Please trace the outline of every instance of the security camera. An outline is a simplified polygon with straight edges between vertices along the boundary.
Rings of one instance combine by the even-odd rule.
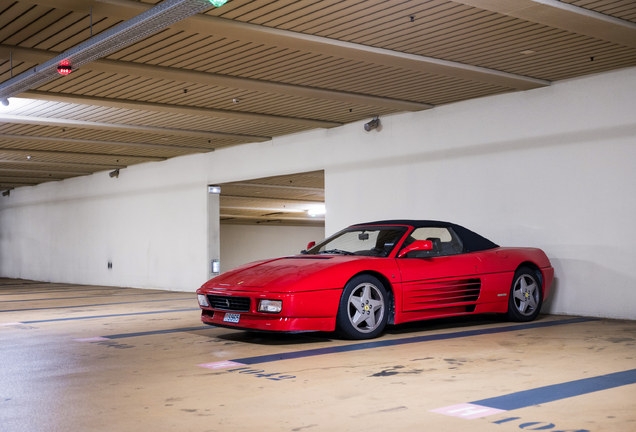
[[[10,195],[10,191],[9,190],[5,190],[7,191],[2,192],[2,196],[4,197],[8,197]]]
[[[10,103],[8,99],[4,98],[6,99],[2,99],[1,102],[3,106],[9,106]]]
[[[109,176],[112,178],[118,178],[120,170],[118,169],[115,170],[109,173]]]
[[[364,128],[367,132],[377,128],[379,126],[380,120],[379,122],[379,117],[377,117],[372,120],[364,125]]]

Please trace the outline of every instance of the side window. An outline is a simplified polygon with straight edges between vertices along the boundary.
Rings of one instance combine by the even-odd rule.
[[[405,241],[404,246],[406,246],[417,240],[429,240],[433,242],[433,250],[429,251],[414,251],[407,254],[406,258],[418,258],[453,255],[463,253],[463,244],[451,228],[439,227],[422,227],[414,230]]]

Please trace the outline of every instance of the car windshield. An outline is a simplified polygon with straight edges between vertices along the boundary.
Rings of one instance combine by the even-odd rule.
[[[333,254],[384,257],[388,256],[398,242],[402,237],[406,231],[406,227],[356,227],[346,229],[323,241],[306,252],[309,254]]]

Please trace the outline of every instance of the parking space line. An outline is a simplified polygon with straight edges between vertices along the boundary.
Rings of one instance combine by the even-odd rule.
[[[88,307],[106,306],[117,305],[133,304],[153,302],[178,301],[189,301],[196,302],[196,299],[192,297],[177,299],[167,299],[151,300],[128,302],[109,303],[101,304],[86,305],[66,306],[53,307],[39,308],[17,309],[11,310],[4,310],[0,311],[0,313],[15,312],[23,312],[44,310],[63,309],[68,309]]]
[[[474,404],[507,411],[522,408],[594,392],[636,383],[636,369],[593,377],[522,391],[506,395],[475,401],[470,403]]]
[[[472,419],[555,401],[636,383],[636,369],[624,371],[551,385],[472,402],[435,409],[429,411],[446,415],[468,419]]]
[[[71,321],[89,319],[105,318],[125,316],[129,316],[144,315],[165,313],[180,312],[186,312],[199,311],[200,313],[201,308],[193,308],[189,309],[185,309],[165,310],[157,311],[141,312],[131,313],[117,314],[99,315],[76,317],[72,317],[52,319],[41,320],[23,321],[19,323],[5,323],[0,325],[11,325],[34,324],[45,323],[50,322]]]
[[[4,293],[0,293],[0,296],[23,295],[40,294],[44,294],[64,292],[72,292],[95,291],[113,291],[134,290],[138,288],[120,288],[112,287],[96,288],[74,289],[58,289],[62,287],[53,287],[57,290],[32,291],[12,292]],[[147,290],[150,291],[158,291],[156,290]]]
[[[594,321],[594,318],[574,318],[568,319],[544,322],[537,322],[526,324],[499,327],[440,334],[418,336],[400,339],[384,340],[321,348],[292,352],[235,359],[230,360],[233,362],[249,365],[264,363],[282,360],[295,359],[328,354],[347,352],[399,345],[450,339],[501,333],[570,324],[580,323]]]
[[[175,293],[169,292],[159,293],[149,292],[147,293],[125,294],[99,295],[89,296],[68,297],[56,298],[48,298],[17,300],[0,301],[0,303],[19,303],[33,301],[48,301],[59,300],[82,299],[88,298],[109,297],[120,297],[153,295],[170,294],[176,295],[177,294],[183,294],[181,293]]]
[[[163,334],[177,333],[191,331],[199,330],[208,329],[214,328],[214,326],[204,325],[202,326],[183,328],[160,330],[141,332],[121,334],[112,335],[104,336],[105,338],[110,339],[121,339],[125,338],[143,336]]]

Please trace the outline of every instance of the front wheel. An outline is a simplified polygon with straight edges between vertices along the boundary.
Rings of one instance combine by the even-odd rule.
[[[540,280],[536,272],[529,268],[525,267],[521,267],[515,273],[510,292],[507,316],[508,320],[521,322],[534,320],[538,315],[540,311],[542,303],[542,288]]]
[[[339,306],[336,323],[336,331],[342,337],[349,339],[370,339],[376,337],[383,331],[388,319],[388,296],[385,286],[376,278],[369,275],[359,275],[350,280],[343,291]]]

